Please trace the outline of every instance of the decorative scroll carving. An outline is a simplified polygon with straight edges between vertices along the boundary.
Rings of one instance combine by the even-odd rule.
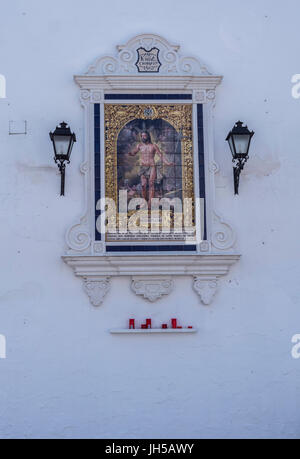
[[[211,173],[216,174],[218,173],[220,169],[219,170],[219,166],[215,161],[211,161],[209,165],[209,169]]]
[[[194,282],[194,289],[198,294],[199,295],[201,300],[204,305],[210,305],[212,302],[213,298],[217,291],[218,285],[217,279],[204,279],[200,277],[196,276],[195,275]]]
[[[214,100],[215,98],[215,94],[216,96],[215,90],[209,90],[206,92],[206,96],[208,100]]]
[[[90,301],[94,306],[98,306],[102,303],[104,298],[110,287],[110,281],[109,277],[103,277],[103,278],[95,280],[89,280],[88,278],[84,280],[84,288],[90,299]]]
[[[235,243],[236,237],[235,233],[231,226],[226,222],[218,215],[214,211],[213,220],[213,229],[211,239],[212,244],[216,249],[221,250],[227,250],[233,247]]]
[[[168,295],[172,291],[174,284],[172,279],[163,277],[148,277],[132,277],[132,283],[131,287],[134,292],[138,295],[142,295],[146,300],[147,298],[150,302],[154,302],[159,299],[164,295]]]
[[[86,250],[90,246],[91,242],[91,236],[90,231],[86,217],[83,217],[80,222],[72,226],[68,232],[66,236],[66,241],[69,248],[70,249],[78,252]]]
[[[89,165],[87,161],[85,162],[83,162],[80,166],[80,171],[82,174],[86,174],[88,170]]]
[[[159,62],[162,66],[158,66],[159,74],[166,75],[210,75],[206,67],[196,58],[181,55],[180,50],[180,46],[171,44],[166,40],[158,35],[148,34],[139,35],[128,41],[125,45],[117,46],[118,53],[117,56],[105,56],[98,59],[89,67],[87,75],[137,74],[140,68],[136,64],[139,60],[139,50],[143,49],[149,54],[156,49],[159,51]],[[149,71],[151,74],[151,67]]]
[[[90,100],[90,96],[91,96],[90,90],[84,89],[80,91],[80,97],[81,103],[84,103]]]

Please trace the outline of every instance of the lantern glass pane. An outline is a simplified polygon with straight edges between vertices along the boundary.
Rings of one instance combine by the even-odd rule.
[[[54,141],[56,150],[56,154],[59,156],[67,156],[69,147],[70,139],[70,137],[68,136],[61,136],[55,135],[54,137]]]
[[[235,151],[233,142],[233,138],[231,135],[228,140],[232,155],[233,156],[235,155]]]
[[[70,140],[70,145],[68,153],[68,159],[69,159],[73,148],[74,142],[73,135]]]
[[[236,135],[232,136],[234,137],[235,150],[236,154],[247,154],[248,150],[249,141],[250,139],[249,135],[245,134],[247,135]]]

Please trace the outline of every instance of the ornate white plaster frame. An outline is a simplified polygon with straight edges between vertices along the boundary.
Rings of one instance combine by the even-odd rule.
[[[117,47],[117,55],[100,57],[89,69],[86,74],[73,77],[80,88],[80,100],[84,110],[84,158],[79,171],[84,174],[85,209],[81,218],[69,230],[66,235],[67,251],[63,258],[66,263],[73,268],[76,275],[83,278],[85,289],[93,305],[97,306],[101,304],[110,286],[110,278],[116,276],[130,276],[133,292],[152,302],[171,292],[174,286],[173,276],[192,276],[195,289],[204,305],[210,304],[217,290],[218,279],[228,273],[229,269],[240,257],[234,250],[235,234],[230,225],[221,218],[215,209],[215,190],[214,175],[219,170],[214,158],[213,125],[212,113],[214,108],[216,88],[222,80],[221,76],[212,75],[198,59],[181,55],[179,46],[172,45],[159,35],[145,34],[134,37],[124,45]],[[147,94],[145,93],[192,94],[192,100],[188,102],[193,103],[195,164],[195,172],[198,163],[196,116],[197,104],[203,104],[205,165],[207,232],[207,240],[197,245],[197,254],[181,253],[161,254],[153,253],[129,255],[106,254],[104,242],[95,241],[94,164],[94,103],[100,103],[101,131],[101,172],[102,196],[104,196],[104,103],[110,103],[104,99],[106,93]],[[158,73],[139,73],[136,64],[138,47],[149,49],[156,47],[160,50],[159,55],[161,66]],[[197,171],[195,173],[195,193],[199,192]],[[149,103],[149,100],[127,101],[122,103]],[[150,103],[162,103],[161,99]]]

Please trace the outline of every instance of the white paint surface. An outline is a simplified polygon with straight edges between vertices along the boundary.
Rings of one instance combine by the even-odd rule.
[[[26,0],[6,3],[0,18],[0,73],[6,76],[7,99],[0,99],[0,137],[1,157],[0,204],[1,276],[0,305],[0,331],[7,339],[7,359],[0,361],[0,437],[18,437],[191,438],[218,437],[295,438],[300,436],[300,361],[291,357],[292,336],[300,333],[299,235],[299,200],[300,102],[291,95],[291,77],[300,71],[300,45],[296,38],[300,6],[298,0],[288,0],[284,4],[270,0],[246,2],[211,0],[204,1],[152,0],[151,5],[136,0],[120,1],[87,0],[83,3],[53,0],[46,10],[44,2]],[[215,73],[225,75],[218,92],[215,114],[215,137],[216,159],[221,169],[217,174],[216,206],[237,231],[241,260],[226,278],[211,307],[203,307],[190,286],[191,278],[179,278],[172,294],[153,304],[146,303],[132,292],[127,279],[115,279],[102,307],[92,308],[80,282],[60,258],[64,250],[65,231],[82,210],[82,177],[78,171],[83,157],[82,112],[72,75],[83,72],[97,56],[113,52],[115,46],[144,31],[157,33],[182,46],[183,51],[201,58]],[[223,139],[239,118],[255,131],[249,163],[241,177],[240,196],[234,198],[229,148]],[[66,198],[59,198],[60,181],[48,134],[62,120],[68,121],[78,138],[66,176]],[[198,328],[198,333],[186,335],[110,335],[108,329],[124,327],[129,316],[141,321],[148,317],[159,323],[175,317]],[[8,136],[8,121],[27,119],[29,130],[27,136]]]

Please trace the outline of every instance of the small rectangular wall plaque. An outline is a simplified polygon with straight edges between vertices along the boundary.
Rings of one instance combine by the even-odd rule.
[[[158,73],[161,66],[161,63],[159,59],[159,49],[156,47],[154,47],[149,50],[148,50],[143,47],[139,47],[137,50],[137,54],[138,56],[136,64],[135,64],[137,68],[139,73]]]
[[[16,121],[12,120],[10,121],[9,122],[9,135],[18,135],[23,134],[23,135],[27,134],[27,121]]]

